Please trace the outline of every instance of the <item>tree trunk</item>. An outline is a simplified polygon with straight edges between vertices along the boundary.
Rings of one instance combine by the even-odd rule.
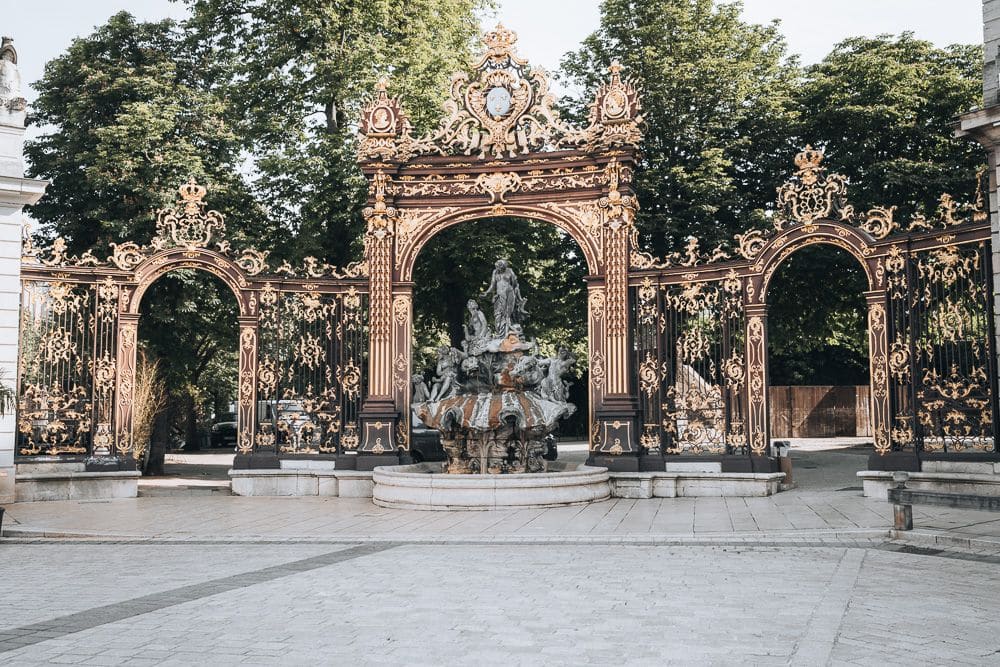
[[[201,446],[198,430],[198,412],[196,402],[193,397],[187,397],[185,408],[186,409],[185,430],[185,451],[195,451],[200,450]]]
[[[170,438],[171,426],[171,410],[167,408],[159,411],[154,419],[152,433],[146,460],[143,471],[144,476],[164,475],[164,460]]]

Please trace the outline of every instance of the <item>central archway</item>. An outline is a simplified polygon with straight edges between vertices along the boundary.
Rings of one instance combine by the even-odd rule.
[[[469,320],[469,302],[474,301],[490,322],[495,316],[492,297],[483,297],[497,259],[505,259],[516,274],[521,293],[526,301],[526,314],[521,322],[526,338],[538,344],[540,355],[554,357],[565,346],[576,359],[564,379],[571,382],[569,401],[578,408],[573,415],[560,423],[559,435],[564,439],[587,441],[589,434],[590,417],[588,387],[587,280],[589,269],[582,251],[571,235],[553,225],[525,218],[492,217],[471,220],[443,228],[422,246],[414,266],[414,309],[412,366],[415,374],[407,404],[412,405],[420,379],[427,382],[419,393],[433,389],[439,350],[443,347],[464,350],[465,331],[463,327]],[[433,445],[433,437],[418,430],[416,439],[410,442],[414,457],[427,455],[427,447]],[[411,437],[415,423],[409,409],[405,415],[411,420]]]
[[[637,206],[632,188],[641,123],[639,96],[634,83],[621,77],[621,67],[613,64],[608,81],[597,89],[587,127],[573,127],[560,119],[544,73],[533,69],[513,51],[516,35],[500,26],[482,38],[488,48],[472,71],[456,74],[446,107],[449,113],[435,133],[417,139],[400,102],[387,95],[388,81],[380,81],[372,98],[363,110],[359,128],[359,164],[369,183],[365,251],[371,295],[368,390],[363,412],[358,468],[393,463],[407,448],[412,326],[413,267],[422,247],[441,230],[468,220],[512,216],[554,225],[572,237],[580,247],[588,267],[589,390],[593,414],[590,425],[590,460],[617,470],[639,470],[638,405],[632,371],[628,274],[635,243],[634,219]],[[517,92],[518,108],[488,109],[481,91],[498,87]]]

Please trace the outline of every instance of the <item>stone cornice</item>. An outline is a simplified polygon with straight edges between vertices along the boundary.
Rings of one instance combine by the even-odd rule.
[[[0,176],[0,203],[23,206],[36,203],[43,195],[50,182],[46,180],[14,177],[8,176]]]
[[[960,115],[955,126],[954,135],[960,138],[964,137],[974,139],[988,148],[1000,144],[1000,105],[993,105],[986,108],[973,111]]]

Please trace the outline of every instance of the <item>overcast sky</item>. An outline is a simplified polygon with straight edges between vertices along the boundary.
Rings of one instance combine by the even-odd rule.
[[[982,42],[981,0],[837,0],[823,3],[804,0],[744,0],[744,18],[762,24],[778,18],[792,52],[800,54],[804,63],[820,61],[835,43],[848,36],[896,33],[908,30],[939,45]],[[74,37],[85,36],[114,13],[124,9],[141,19],[149,20],[167,17],[184,18],[184,5],[166,0],[0,0],[0,33],[14,37],[23,78],[27,84],[41,77],[45,62],[63,52]],[[533,63],[555,70],[563,53],[576,48],[581,39],[597,28],[599,20],[599,0],[499,0],[498,19],[519,33],[519,52]],[[31,99],[34,93],[28,89],[24,95]]]

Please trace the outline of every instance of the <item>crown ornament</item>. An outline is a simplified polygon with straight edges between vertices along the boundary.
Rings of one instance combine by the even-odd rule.
[[[821,165],[825,155],[823,150],[815,149],[809,144],[804,149],[795,156],[794,161],[798,169],[800,178],[808,184],[814,183],[818,176],[817,172],[825,170]]]
[[[514,45],[517,41],[517,33],[498,23],[494,29],[489,31],[484,34],[481,41],[487,48],[492,56],[496,57],[505,55],[512,51]]]
[[[190,176],[188,182],[177,188],[186,214],[195,214],[199,212],[204,205],[203,199],[207,192],[206,187],[199,185],[193,176]]]

